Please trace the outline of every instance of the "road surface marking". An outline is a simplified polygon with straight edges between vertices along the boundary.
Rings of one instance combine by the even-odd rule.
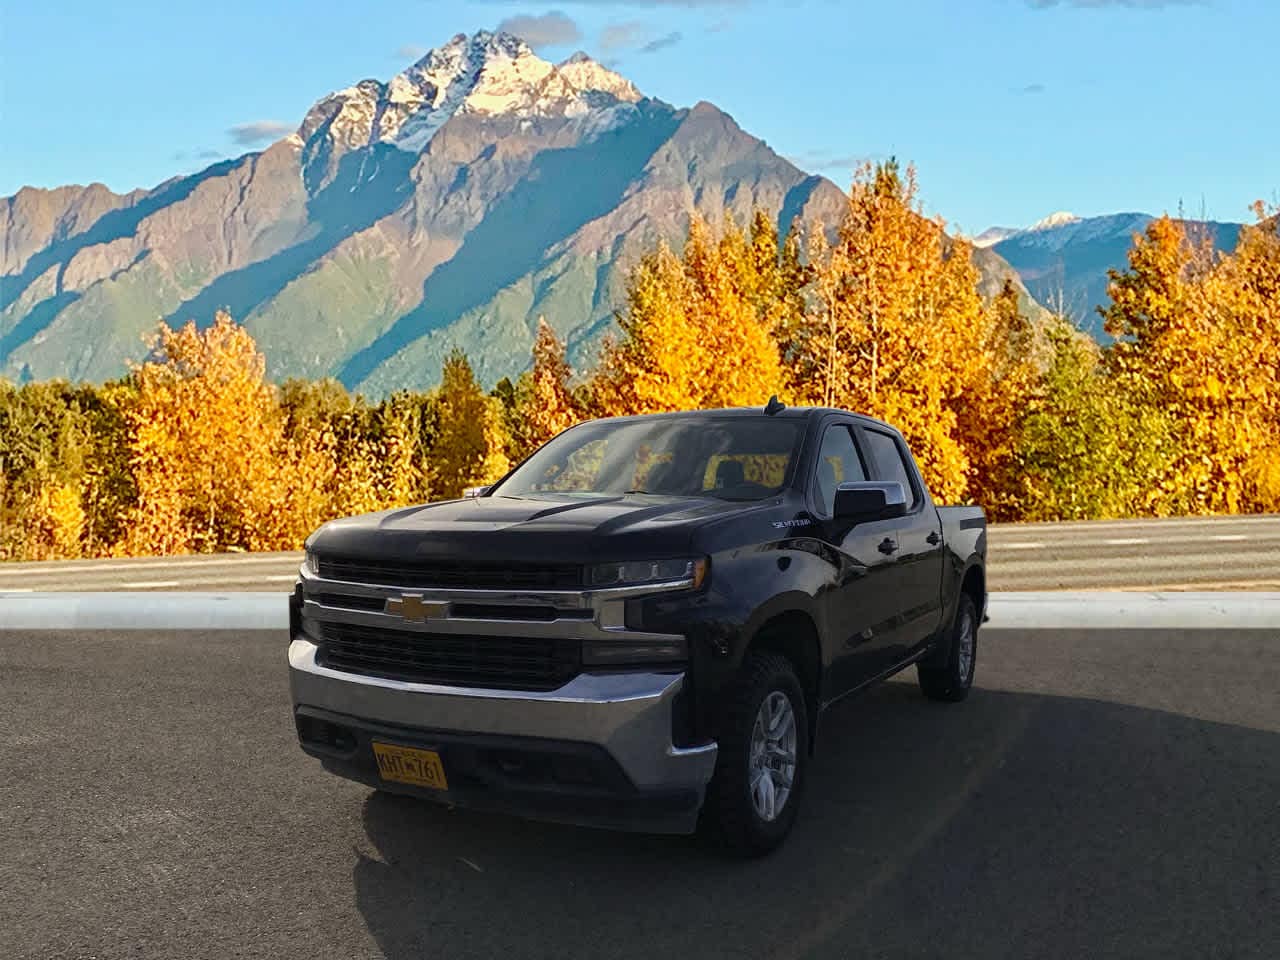
[[[994,545],[1000,550],[1039,549],[1044,548],[1045,544],[1041,542],[1012,542],[1014,543],[998,544]]]
[[[198,590],[203,587],[234,585],[250,585],[261,582],[294,582],[297,578],[296,574],[266,576],[248,574],[243,576],[233,577],[203,577],[180,580],[150,581],[132,581],[115,584],[106,584],[88,592],[111,592],[116,590],[169,588],[182,587]]]
[[[1204,592],[1215,593],[1229,590],[1231,594],[1249,595],[1258,592],[1274,592],[1280,589],[1280,580],[1268,579],[1257,580],[1229,580],[1179,583],[1159,583],[1143,585],[1091,585],[1058,587],[1056,591],[1071,592],[1094,592],[1117,593]],[[1056,592],[1054,588],[1045,588],[1037,587],[1032,589],[1008,591],[1009,592]]]
[[[258,554],[244,553],[236,554],[176,555],[166,558],[154,558],[114,561],[62,561],[51,564],[18,563],[7,569],[8,564],[0,564],[0,573],[18,576],[43,573],[64,573],[80,571],[137,571],[154,568],[199,570],[211,567],[262,564],[301,564],[302,554],[294,556],[266,556]]]
[[[1215,535],[1211,537],[1212,540],[1217,541],[1244,541],[1249,539],[1248,535],[1238,534],[1232,535]]]
[[[1141,545],[1150,543],[1149,538],[1115,538],[1113,539],[1107,539],[1103,541],[1105,545],[1118,546]]]

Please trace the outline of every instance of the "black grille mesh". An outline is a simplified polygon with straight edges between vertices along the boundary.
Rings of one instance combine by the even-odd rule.
[[[580,672],[581,642],[566,639],[444,635],[377,628],[341,623],[325,622],[317,625],[319,633],[318,661],[321,665],[347,672],[408,681],[449,685],[544,691],[557,689]]]

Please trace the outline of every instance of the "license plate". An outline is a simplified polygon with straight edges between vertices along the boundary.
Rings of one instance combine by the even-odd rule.
[[[372,743],[381,779],[437,790],[448,790],[448,785],[443,765],[437,752],[429,750],[376,742]]]

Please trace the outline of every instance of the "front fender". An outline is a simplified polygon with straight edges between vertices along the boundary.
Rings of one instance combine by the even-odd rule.
[[[691,682],[689,691],[695,736],[714,738],[721,692],[738,672],[752,640],[767,622],[785,614],[802,614],[812,621],[820,638],[825,635],[818,597],[830,576],[819,557],[781,542],[744,548],[712,556],[709,584],[701,593],[684,596],[668,595],[638,601],[634,623],[629,615],[628,624],[648,630],[684,634],[688,640]],[[828,658],[819,645],[820,676]]]

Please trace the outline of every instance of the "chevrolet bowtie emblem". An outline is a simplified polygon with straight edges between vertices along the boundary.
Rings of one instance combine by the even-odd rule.
[[[386,614],[400,617],[407,621],[423,622],[429,620],[447,618],[449,604],[445,602],[425,601],[421,595],[405,594],[398,597],[391,597],[386,600],[384,609]]]

